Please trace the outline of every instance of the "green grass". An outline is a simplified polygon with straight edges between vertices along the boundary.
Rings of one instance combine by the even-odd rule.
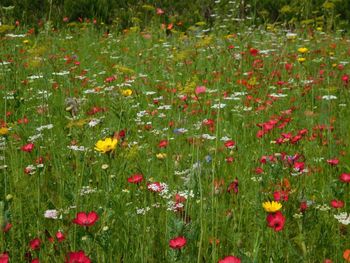
[[[317,31],[311,36],[299,30],[295,40],[288,40],[285,31],[246,30],[229,36],[191,31],[186,34],[175,32],[168,36],[162,31],[150,29],[146,32],[111,33],[108,37],[101,31],[88,27],[25,36],[21,39],[2,35],[0,54],[0,85],[2,125],[10,130],[1,137],[0,224],[12,223],[12,227],[7,233],[1,233],[0,252],[8,252],[11,262],[24,262],[30,258],[39,258],[41,262],[64,262],[69,252],[82,250],[94,262],[217,262],[229,254],[238,257],[244,262],[322,262],[327,258],[343,263],[343,252],[350,248],[349,227],[338,222],[334,215],[349,211],[349,184],[339,181],[340,174],[350,172],[349,155],[349,86],[342,82],[342,76],[349,73],[349,38]],[[283,230],[278,232],[268,227],[262,203],[273,199],[273,192],[284,189],[288,194],[288,201],[282,201],[282,212],[286,219]],[[127,133],[113,152],[104,155],[93,149],[97,141],[111,136],[123,129]],[[91,228],[72,224],[77,212],[98,212],[99,220]],[[296,136],[302,128],[308,131],[296,144],[286,140],[280,145],[273,142],[286,132]],[[183,235],[188,243],[180,250],[171,250],[168,240]],[[293,163],[282,156],[302,155],[297,161],[306,163],[302,173],[293,171]],[[155,193],[146,189],[149,182],[161,182],[167,184],[167,192]],[[260,139],[256,136],[262,124],[271,120],[280,121]],[[177,192],[186,197],[182,211],[171,211]],[[144,181],[137,185],[128,183],[127,178],[136,173],[143,175]],[[67,98],[77,98],[77,114],[68,111]],[[238,178],[238,193],[227,193],[227,186]],[[59,214],[57,219],[44,218],[44,212],[54,208]],[[332,199],[344,200],[344,207],[337,209],[329,206]],[[35,238],[41,239],[40,249],[33,251],[28,243]],[[31,141],[35,145],[32,153],[21,151],[21,147]],[[262,165],[260,158],[272,155],[276,160]],[[65,234],[65,240],[59,243],[55,237],[57,230]],[[195,87],[205,85],[206,93],[195,95]],[[233,149],[226,148],[224,144],[230,138],[236,143]],[[299,206],[304,200],[309,208],[301,214]],[[339,165],[331,166],[326,160],[339,158]],[[123,96],[121,90],[132,89],[132,96]],[[157,147],[161,140],[169,140],[166,148]],[[82,151],[70,150],[71,145],[84,146]],[[308,52],[301,56],[297,50],[307,46]],[[93,115],[87,114],[94,106],[101,110]],[[25,173],[23,169],[33,164],[32,174]],[[284,63],[293,63],[293,69],[288,73]],[[260,51],[255,57],[250,54],[250,47]],[[40,157],[44,158],[42,167],[35,161]],[[296,59],[302,56],[307,59],[302,64]],[[263,174],[255,174],[258,167],[263,169]],[[213,120],[213,125],[205,125],[207,119]],[[232,163],[225,161],[229,157],[235,158]],[[26,117],[29,123],[18,123]],[[158,153],[164,153],[163,158],[157,158]],[[336,99],[326,100],[330,94]],[[284,121],[287,126],[278,128]],[[93,119],[100,123],[93,126]]]

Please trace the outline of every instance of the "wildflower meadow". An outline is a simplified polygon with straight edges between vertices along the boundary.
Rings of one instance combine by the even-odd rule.
[[[203,22],[184,29],[182,24],[162,21],[168,10],[157,8],[151,26],[134,26],[119,30],[96,19],[83,19],[72,21],[65,17],[60,27],[45,23],[32,27],[19,22],[13,26],[0,25],[0,70],[0,263],[14,262],[66,262],[70,263],[111,262],[137,263],[160,262],[279,263],[350,262],[350,64],[350,38],[346,31],[309,25],[292,28],[271,25],[239,26],[232,31],[220,25],[214,29]]]

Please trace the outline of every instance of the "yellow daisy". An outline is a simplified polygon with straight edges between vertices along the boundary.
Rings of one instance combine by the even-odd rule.
[[[266,212],[273,213],[278,211],[282,208],[282,204],[278,202],[272,201],[273,202],[268,201],[266,203],[265,201],[262,205]]]
[[[113,138],[107,138],[103,140],[99,140],[95,145],[95,147],[94,149],[100,152],[105,153],[112,151],[116,148],[118,141],[117,139]]]

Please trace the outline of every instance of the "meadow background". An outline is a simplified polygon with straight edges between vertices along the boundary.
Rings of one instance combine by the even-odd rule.
[[[317,1],[102,1],[26,1],[2,0],[0,7],[0,262],[68,262],[72,263],[107,262],[328,262],[350,262],[350,165],[349,70],[350,48],[349,29],[350,0]]]

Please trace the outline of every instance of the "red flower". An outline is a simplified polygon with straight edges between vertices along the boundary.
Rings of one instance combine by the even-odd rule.
[[[331,160],[327,160],[327,163],[331,165],[335,165],[334,166],[339,164],[339,160],[337,159],[329,159]]]
[[[350,183],[350,174],[342,173],[340,177],[339,178],[340,181],[346,183]]]
[[[218,263],[241,263],[241,259],[238,258],[234,256],[228,256],[220,260],[219,261]]]
[[[239,190],[238,189],[238,184],[239,186],[238,181],[238,179],[237,178],[231,183],[230,184],[227,189],[227,192],[231,193],[232,192],[236,193],[237,194]]]
[[[167,147],[168,143],[168,141],[166,140],[161,140],[159,143],[158,147],[160,148],[164,148]]]
[[[91,226],[95,224],[95,223],[99,218],[98,214],[95,212],[93,211],[87,214],[83,212],[81,212],[77,213],[76,217],[77,218],[73,219],[73,223],[77,224],[81,226]]]
[[[70,252],[68,255],[67,260],[66,258],[66,263],[91,263],[91,262],[90,258],[85,255],[84,251],[79,251],[77,252]]]
[[[279,211],[275,213],[268,214],[266,219],[268,224],[268,227],[273,228],[277,233],[277,231],[281,231],[283,228],[286,220],[282,213]]]
[[[31,152],[34,148],[34,144],[33,143],[29,143],[21,147],[21,150],[25,152]]]
[[[3,228],[3,232],[7,233],[12,227],[12,224],[10,223],[6,223],[6,224]]]
[[[252,56],[256,56],[259,52],[258,50],[254,48],[250,48],[250,50],[249,51]]]
[[[344,207],[344,202],[340,200],[335,200],[335,199],[331,201],[330,204],[333,208],[340,208]]]
[[[291,71],[293,67],[293,64],[291,63],[286,63],[285,66],[286,71]]]
[[[224,144],[226,148],[232,149],[235,145],[235,142],[232,140],[227,140]]]
[[[36,258],[32,260],[31,263],[40,263],[39,259],[37,258]]]
[[[142,182],[143,178],[142,174],[135,174],[133,175],[127,179],[129,183],[132,183],[137,184],[141,182]]]
[[[58,242],[63,242],[61,241],[65,240],[65,238],[64,234],[60,231],[59,230],[56,234],[56,239],[57,237]]]
[[[306,201],[304,201],[300,203],[300,212],[303,213],[307,210],[308,206]]]
[[[273,194],[275,202],[276,201],[281,201],[279,200],[288,201],[289,198],[288,191],[284,191],[283,190],[279,191],[275,191]]]
[[[29,244],[29,245],[32,250],[36,250],[40,249],[40,246],[41,242],[39,238],[34,238],[36,239],[32,239]]]
[[[294,162],[294,169],[299,172],[302,172],[304,169],[305,163],[303,162]]]
[[[0,263],[8,263],[9,261],[9,257],[8,253],[4,252],[5,253],[0,254]]]
[[[186,245],[187,241],[185,237],[181,236],[175,238],[170,240],[169,243],[170,248],[175,249],[180,249]]]

